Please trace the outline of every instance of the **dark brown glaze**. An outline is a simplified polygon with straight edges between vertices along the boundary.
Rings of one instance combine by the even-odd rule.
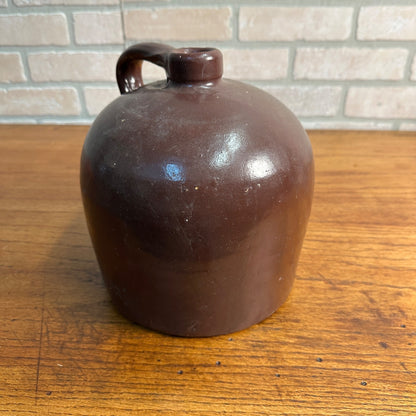
[[[144,326],[166,333],[183,336],[209,336],[228,333],[245,328],[266,318],[284,302],[291,289],[311,206],[314,174],[312,150],[307,135],[293,114],[275,98],[254,87],[222,78],[222,56],[218,50],[189,48],[177,50],[161,45],[156,51],[157,59],[127,50],[120,60],[126,69],[142,66],[126,61],[148,59],[166,68],[168,80],[134,88],[143,81],[128,82],[132,73],[116,72],[122,95],[105,108],[93,124],[86,138],[81,159],[81,186],[88,226],[101,271],[115,305],[126,317]],[[151,50],[152,46],[134,45],[134,51]]]

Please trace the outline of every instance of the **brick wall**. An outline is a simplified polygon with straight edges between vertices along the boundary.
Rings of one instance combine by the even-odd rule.
[[[249,82],[274,94],[297,114],[306,128],[416,130],[416,1],[331,0],[215,0],[211,1],[173,0],[0,0],[0,122],[8,123],[90,123],[103,106],[118,95],[114,75],[116,61],[121,51],[130,44],[142,41],[160,41],[177,46],[215,46],[223,51],[225,62],[224,76]],[[145,80],[164,79],[163,69],[148,64],[145,68]]]

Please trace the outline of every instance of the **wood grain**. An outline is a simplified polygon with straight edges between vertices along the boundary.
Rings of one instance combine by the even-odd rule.
[[[316,183],[313,210],[297,273],[298,277],[290,298],[280,310],[261,324],[231,335],[204,339],[185,339],[162,335],[142,328],[123,319],[112,308],[98,270],[84,220],[78,182],[79,158],[87,127],[69,126],[1,126],[0,131],[0,413],[7,415],[231,415],[416,414],[416,133],[311,131],[316,163]]]

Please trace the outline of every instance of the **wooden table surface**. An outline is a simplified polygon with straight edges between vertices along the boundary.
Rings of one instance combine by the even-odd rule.
[[[1,126],[0,131],[0,415],[263,415],[416,414],[416,133],[372,132],[310,132],[316,163],[316,180],[314,204],[293,290],[287,302],[272,316],[260,324],[234,334],[203,339],[186,339],[158,334],[128,322],[113,309],[102,281],[86,229],[79,189],[79,157],[87,126]]]

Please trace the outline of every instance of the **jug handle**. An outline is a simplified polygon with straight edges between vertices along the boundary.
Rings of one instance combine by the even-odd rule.
[[[169,52],[173,50],[174,48],[168,45],[159,43],[141,43],[132,46],[125,50],[119,58],[117,63],[116,72],[117,83],[121,94],[125,94],[133,91],[143,86],[142,71],[142,64],[144,60],[155,64],[162,67],[167,71],[167,61]]]

